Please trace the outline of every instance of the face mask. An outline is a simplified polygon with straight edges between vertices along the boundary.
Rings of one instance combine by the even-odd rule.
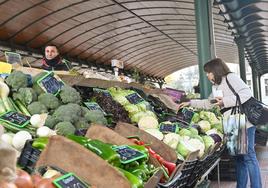
[[[55,66],[58,64],[59,64],[60,60],[61,59],[59,55],[54,58],[50,60],[49,60],[45,58],[44,59],[47,65],[54,67]]]

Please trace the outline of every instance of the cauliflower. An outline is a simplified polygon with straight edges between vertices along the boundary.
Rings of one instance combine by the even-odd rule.
[[[63,86],[59,95],[60,95],[61,100],[64,104],[71,103],[75,103],[79,104],[81,101],[81,97],[79,93],[80,92],[78,92],[73,88],[69,86],[65,85],[66,86]]]
[[[6,78],[5,82],[6,80],[7,85],[11,87],[13,91],[14,90],[16,91],[19,90],[20,88],[24,88],[27,87],[28,83],[28,76],[22,72],[20,71],[14,71]]]
[[[60,102],[57,97],[50,93],[44,93],[38,96],[38,101],[40,102],[48,108],[46,109],[55,109],[59,107],[60,106]]]
[[[27,106],[28,105],[37,100],[37,95],[35,91],[31,88],[20,88],[18,91],[13,93],[13,99],[17,99],[21,101],[23,105]]]
[[[70,122],[64,121],[62,122],[61,122],[57,124],[56,123],[55,129],[57,134],[59,135],[66,136],[72,134],[74,134],[76,129],[75,128]]]
[[[29,105],[28,106],[27,108],[31,115],[38,114],[40,114],[48,112],[46,106],[41,103],[37,101],[35,102],[34,102]]]
[[[82,116],[82,108],[78,104],[70,103],[69,104],[63,105],[56,109],[53,114],[52,116],[58,121],[60,122],[63,121],[67,121],[73,123],[74,123],[79,120]]]

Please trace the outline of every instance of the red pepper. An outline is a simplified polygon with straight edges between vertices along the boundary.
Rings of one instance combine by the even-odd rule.
[[[150,147],[148,145],[144,146],[148,149],[149,153],[153,158],[157,159],[160,164],[167,168],[169,176],[170,176],[175,169],[176,168],[176,164],[171,162],[169,162],[165,160]],[[136,144],[139,145],[145,145],[145,143],[136,138],[128,138]]]

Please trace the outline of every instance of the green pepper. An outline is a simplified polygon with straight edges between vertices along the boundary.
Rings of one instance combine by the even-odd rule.
[[[122,172],[125,177],[127,178],[130,183],[132,188],[143,188],[143,181],[141,179],[129,172],[120,168],[116,168],[121,172]]]
[[[32,144],[32,147],[40,150],[43,150],[46,146],[48,142],[49,138],[47,137],[37,137],[39,138],[35,138]]]
[[[123,168],[124,169],[126,170],[138,167],[140,164],[138,161],[132,161],[132,162],[125,164]]]
[[[147,162],[144,162],[139,165],[139,166],[132,168],[124,169],[131,173],[137,176],[138,177],[140,177],[144,182],[148,180],[147,176],[148,177],[150,177],[150,173],[149,166],[145,163]]]
[[[114,166],[119,166],[120,164],[120,158],[119,154],[112,149],[110,144],[107,144],[101,141],[97,140],[92,140],[82,136],[70,135],[69,135],[66,137],[82,145],[99,156],[103,159],[107,161],[109,163]]]

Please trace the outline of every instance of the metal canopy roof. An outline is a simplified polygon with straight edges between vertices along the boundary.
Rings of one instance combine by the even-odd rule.
[[[1,0],[0,5],[1,14],[0,21],[0,44],[38,53],[42,53],[42,48],[49,43],[53,43],[59,46],[62,55],[81,64],[110,65],[111,59],[118,59],[123,61],[125,65],[125,69],[129,70],[136,67],[144,74],[158,78],[162,78],[178,70],[198,63],[196,37],[194,4],[194,0],[55,0]],[[218,5],[213,8],[215,39],[217,56],[222,58],[228,62],[238,62],[237,48],[233,41],[233,37],[227,27],[228,25],[223,22],[224,18],[218,14],[219,10]],[[40,63],[39,58],[34,57],[27,59],[32,65]],[[3,53],[0,54],[3,59]],[[252,35],[250,31],[248,35]],[[259,44],[256,40],[255,43]]]
[[[229,24],[229,29],[232,30],[232,35],[239,38],[243,38],[245,42],[245,46],[246,56],[252,67],[256,69],[258,73],[263,74],[268,72],[268,0],[217,0],[214,4],[218,4],[221,10],[220,14],[225,17],[225,22]]]

